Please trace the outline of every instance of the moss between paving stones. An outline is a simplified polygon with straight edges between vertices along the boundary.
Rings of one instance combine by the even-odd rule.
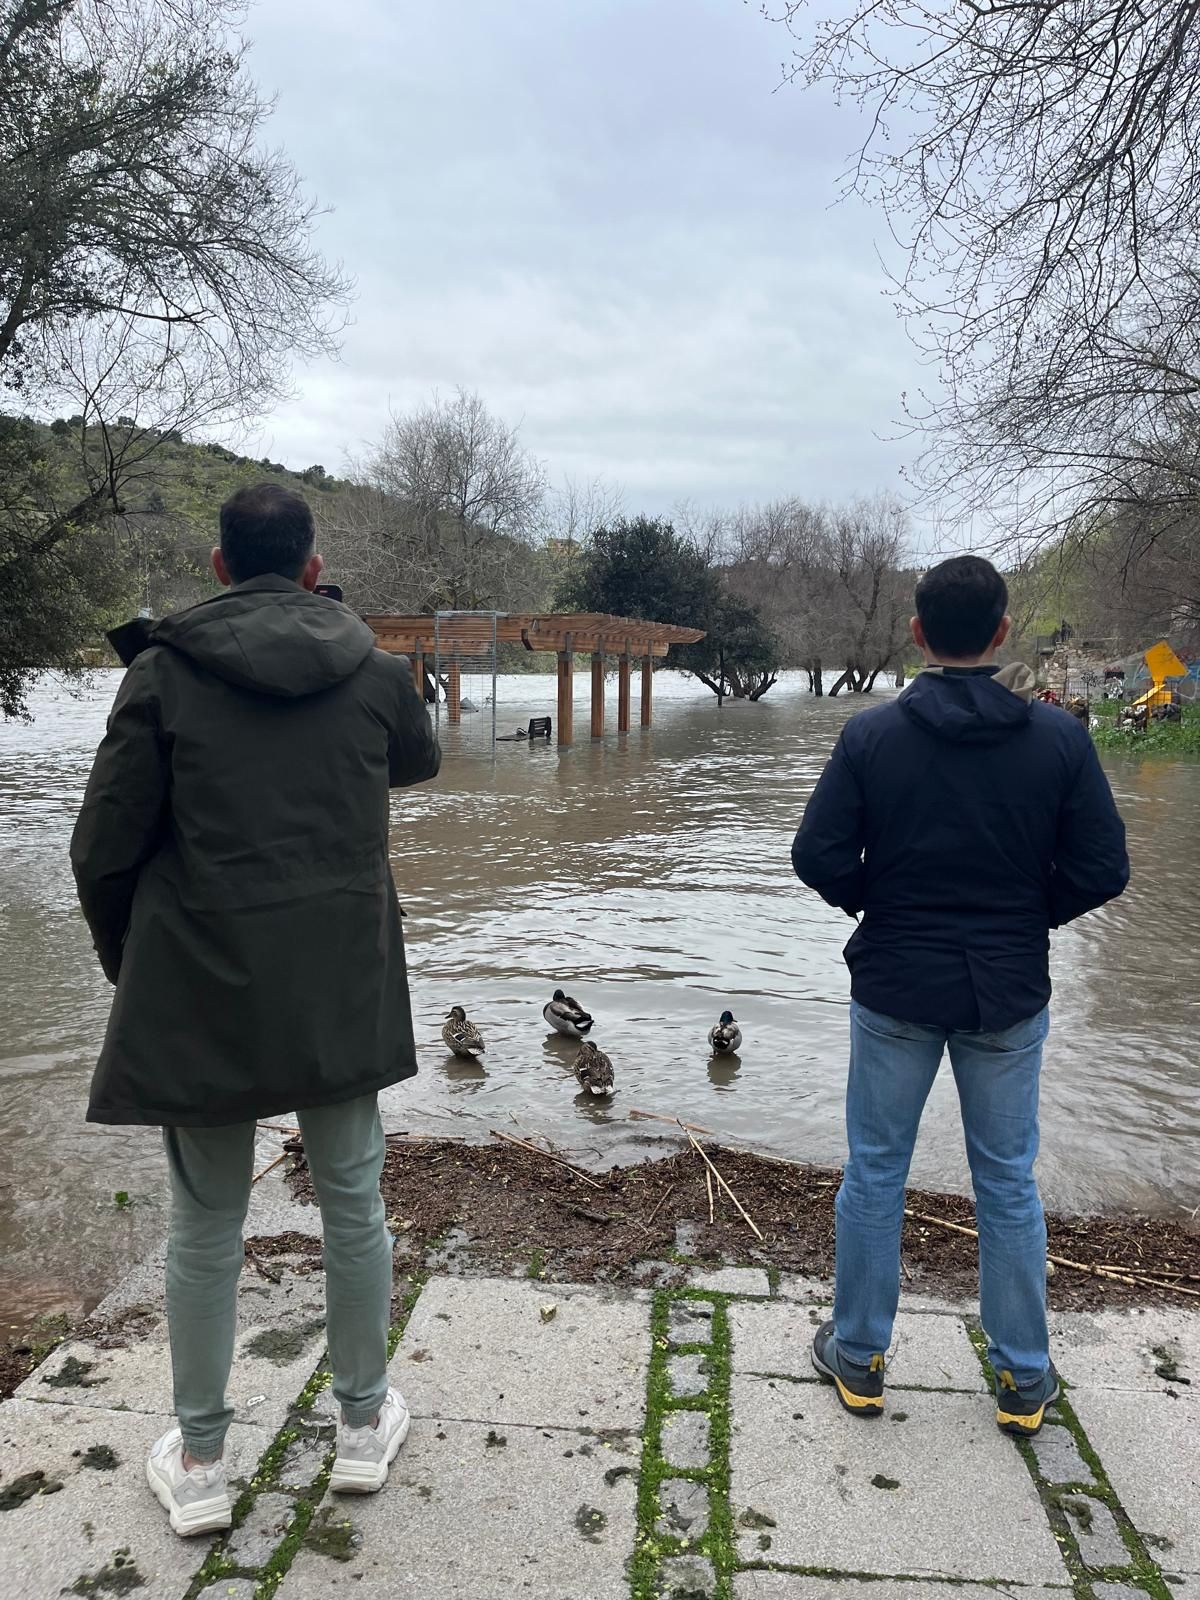
[[[737,1572],[774,1571],[817,1577],[869,1581],[880,1574],[784,1564],[769,1560],[769,1534],[759,1534],[759,1558],[741,1560],[736,1544],[730,1496],[730,1432],[731,1340],[727,1308],[729,1300],[744,1298],[704,1290],[658,1290],[651,1312],[652,1351],[647,1380],[647,1400],[637,1504],[635,1552],[630,1568],[631,1600],[658,1600],[664,1562],[688,1553],[708,1558],[716,1577],[715,1600],[733,1600],[732,1583]],[[1065,1393],[1058,1403],[1059,1417],[1096,1482],[1051,1485],[1041,1474],[1032,1445],[1027,1439],[1013,1441],[1032,1477],[1067,1566],[1076,1600],[1097,1600],[1093,1585],[1110,1582],[1130,1585],[1155,1600],[1172,1600],[1161,1570],[1123,1508]],[[706,1534],[693,1543],[659,1534],[660,1488],[669,1478],[689,1478],[707,1484],[711,1514]],[[1087,1568],[1065,1511],[1064,1498],[1077,1518],[1084,1520],[1091,1499],[1109,1508],[1131,1559],[1127,1564],[1099,1569]],[[709,1414],[710,1458],[707,1467],[683,1471],[664,1459],[662,1438],[664,1417],[681,1409],[705,1410]],[[712,1303],[711,1344],[670,1342],[671,1306],[689,1298]],[[708,1388],[697,1395],[675,1396],[670,1385],[669,1362],[672,1355],[704,1353]],[[993,1381],[984,1337],[977,1323],[968,1321],[967,1331],[989,1384]],[[890,1581],[919,1584],[928,1580],[920,1574],[895,1574]],[[973,1580],[973,1588],[1006,1588],[1004,1580]],[[741,1519],[747,1527],[756,1525],[751,1511]],[[882,1480],[877,1487],[892,1488],[891,1480]],[[941,1581],[957,1585],[966,1581],[948,1578]]]
[[[711,1561],[716,1577],[714,1600],[732,1600],[732,1581],[737,1559],[730,1498],[730,1426],[731,1336],[726,1306],[730,1297],[706,1290],[658,1290],[651,1311],[652,1352],[647,1381],[647,1403],[637,1501],[635,1550],[631,1568],[631,1600],[657,1600],[663,1561],[681,1555],[702,1555]],[[709,1493],[709,1519],[703,1537],[690,1541],[656,1532],[661,1514],[660,1489],[667,1479],[685,1479],[705,1484]],[[709,1460],[706,1467],[680,1468],[667,1461],[663,1452],[663,1421],[669,1413],[684,1410],[706,1411],[709,1419]],[[671,1304],[687,1300],[711,1303],[710,1341],[672,1345],[669,1336]],[[670,1355],[700,1353],[706,1360],[707,1389],[697,1395],[674,1396],[669,1377]]]
[[[1032,1442],[1015,1437],[1014,1444],[1030,1473],[1071,1577],[1077,1600],[1095,1600],[1094,1583],[1112,1582],[1132,1585],[1158,1600],[1173,1600],[1161,1570],[1120,1502],[1100,1460],[1068,1398],[1066,1383],[1055,1405],[1061,1425],[1069,1431],[1085,1465],[1093,1474],[1096,1482],[1064,1485],[1051,1483],[1042,1475]],[[1067,1509],[1085,1528],[1088,1523],[1088,1502],[1092,1499],[1109,1508],[1130,1557],[1128,1565],[1090,1568],[1084,1561]],[[996,1379],[987,1354],[987,1340],[977,1320],[967,1319],[967,1332],[990,1386]]]
[[[233,1507],[233,1532],[245,1522],[262,1492],[284,1493],[293,1503],[293,1516],[283,1537],[269,1557],[257,1569],[240,1566],[229,1556],[227,1539],[217,1544],[197,1571],[182,1600],[197,1600],[209,1586],[228,1578],[248,1578],[256,1583],[255,1600],[272,1600],[302,1545],[308,1543],[328,1554],[337,1551],[337,1560],[351,1560],[355,1550],[353,1526],[332,1521],[326,1508],[318,1513],[332,1471],[333,1445],[331,1441],[320,1470],[309,1487],[296,1491],[283,1486],[278,1478],[289,1448],[309,1428],[308,1419],[318,1396],[330,1385],[332,1375],[324,1355],[291,1407],[285,1423],[261,1457],[252,1476]],[[388,1356],[391,1360],[428,1273],[409,1274],[406,1289],[394,1306],[394,1320],[388,1336]]]

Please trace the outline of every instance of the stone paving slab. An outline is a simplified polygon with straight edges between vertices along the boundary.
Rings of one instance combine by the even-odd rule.
[[[1166,1570],[1200,1576],[1200,1405],[1196,1401],[1171,1398],[1163,1394],[1074,1389],[1069,1399],[1125,1510],[1142,1536],[1169,1541],[1163,1546],[1151,1545],[1151,1552]]]
[[[904,1396],[905,1424],[868,1422],[845,1415],[830,1394],[735,1375],[733,1382],[732,1505],[735,1526],[746,1511],[773,1519],[771,1559],[784,1564],[846,1572],[1053,1583],[1066,1581],[1065,1568],[1028,1471],[1012,1443],[996,1430],[990,1408],[975,1395],[910,1392]],[[754,1535],[739,1530],[743,1559],[755,1559]]]
[[[660,1600],[711,1600],[717,1589],[716,1575],[711,1562],[703,1557],[694,1554],[669,1558],[662,1563],[657,1594]]]
[[[834,1289],[832,1281],[782,1273],[777,1284],[776,1298],[806,1305],[828,1305],[832,1303]]]
[[[888,1386],[911,1385],[981,1391],[986,1388],[982,1368],[960,1319],[901,1312],[897,1317],[888,1367]],[[811,1363],[812,1326],[806,1315],[790,1304],[771,1303],[733,1304],[729,1310],[736,1369],[743,1372],[773,1373],[808,1380],[816,1378]]]
[[[866,1583],[856,1579],[828,1578],[777,1572],[744,1572],[734,1578],[734,1600],[994,1600],[997,1595],[1015,1596],[1016,1591],[933,1581],[905,1582],[882,1580]]]
[[[276,1432],[293,1401],[308,1379],[325,1345],[323,1275],[285,1275],[278,1285],[248,1273],[243,1275],[238,1296],[239,1329],[228,1396],[236,1408],[236,1419]],[[16,1391],[16,1397],[36,1402],[106,1410],[123,1409],[166,1417],[173,1416],[172,1377],[165,1319],[150,1332],[117,1349],[106,1349],[83,1337],[60,1346]],[[70,1376],[75,1370],[80,1381],[59,1383],[54,1380]]]
[[[727,1267],[722,1269],[694,1271],[689,1278],[689,1286],[715,1293],[737,1295],[766,1296],[770,1294],[770,1283],[765,1270],[755,1268]]]
[[[1071,1433],[1065,1426],[1056,1426],[1051,1420],[1031,1442],[1040,1472],[1047,1482],[1053,1484],[1065,1484],[1070,1483],[1089,1484],[1094,1481],[1092,1472],[1082,1457]]]
[[[1200,1316],[1150,1306],[1139,1311],[1108,1311],[1092,1313],[1057,1313],[1050,1317],[1051,1347],[1057,1367],[1068,1382],[1081,1387],[1156,1391],[1160,1393],[1173,1388],[1183,1396],[1194,1390],[1200,1398]],[[1189,1382],[1172,1381],[1175,1373]]]
[[[111,1588],[97,1583],[97,1595],[122,1593],[116,1559],[135,1568],[141,1584],[128,1590],[140,1600],[179,1600],[212,1544],[205,1538],[184,1541],[174,1535],[145,1482],[144,1463],[148,1448],[160,1430],[159,1421],[143,1415],[61,1405],[46,1406],[15,1399],[0,1405],[0,1488],[10,1486],[14,1478],[38,1470],[64,1485],[57,1493],[39,1495],[0,1515],[0,1594],[7,1600],[50,1600],[109,1569]],[[249,1476],[271,1439],[262,1429],[234,1424],[226,1444],[232,1474]],[[118,1462],[110,1469],[83,1466],[81,1455],[95,1445],[107,1446]]]
[[[674,1467],[688,1469],[708,1466],[710,1449],[709,1440],[709,1418],[707,1412],[691,1410],[679,1410],[668,1413],[663,1419],[661,1445],[662,1457]]]
[[[678,1299],[671,1302],[668,1317],[668,1337],[674,1345],[711,1342],[713,1305],[711,1301],[700,1300]]]
[[[628,1600],[627,1561],[634,1545],[635,1471],[606,1482],[605,1473],[625,1460],[582,1434],[507,1425],[499,1431],[482,1423],[432,1422],[416,1422],[382,1494],[368,1498],[330,1497],[336,1517],[350,1519],[362,1542],[346,1562],[303,1547],[279,1590],[277,1600],[319,1600],[342,1595],[358,1600],[399,1600],[435,1594],[441,1600],[510,1600],[514,1594],[538,1595],[541,1600]],[[507,1442],[488,1445],[489,1432]]]
[[[1080,1494],[1061,1497],[1059,1503],[1074,1534],[1085,1565],[1095,1570],[1128,1566],[1133,1559],[1125,1545],[1112,1513],[1106,1505],[1088,1496]]]
[[[414,1416],[527,1423],[551,1427],[638,1429],[643,1415],[650,1345],[648,1296],[641,1291],[619,1292],[574,1286],[535,1284],[521,1280],[440,1278],[429,1281],[418,1301],[390,1367],[391,1380],[402,1389]],[[556,1309],[548,1320],[542,1314],[550,1305]]]

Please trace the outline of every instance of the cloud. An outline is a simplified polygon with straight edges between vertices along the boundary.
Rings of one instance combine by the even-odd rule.
[[[852,115],[792,88],[775,93],[785,38],[748,8],[712,0],[593,0],[581,7],[550,0],[462,0],[440,7],[387,7],[372,0],[264,0],[252,15],[255,73],[281,97],[273,132],[334,211],[321,225],[321,245],[357,276],[360,291],[340,361],[297,373],[298,396],[264,421],[254,449],[302,466],[318,459],[332,469],[379,432],[387,414],[459,385],[479,390],[556,476],[601,474],[624,485],[640,506],[661,511],[682,497],[713,505],[794,492],[820,499],[895,485],[907,448],[887,441],[902,389],[916,387],[917,363],[888,303],[873,240],[875,221],[858,206],[831,207],[844,157],[858,132]]]

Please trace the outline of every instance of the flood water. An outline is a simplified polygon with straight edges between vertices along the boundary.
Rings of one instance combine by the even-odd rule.
[[[404,909],[422,1073],[384,1097],[385,1126],[485,1137],[489,1128],[548,1135],[586,1160],[628,1159],[644,1151],[656,1124],[627,1118],[631,1107],[696,1121],[720,1136],[796,1159],[841,1160],[848,987],[840,952],[850,924],[798,885],[790,870],[790,838],[842,721],[862,704],[814,699],[787,678],[758,706],[718,706],[703,686],[669,673],[655,679],[655,727],[594,744],[587,738],[586,687],[580,682],[573,750],[500,743],[492,760],[488,710],[442,733],[446,755],[439,781],[395,797],[391,855]],[[35,723],[0,725],[0,1323],[37,1309],[91,1303],[160,1235],[164,1221],[159,1136],[152,1130],[88,1127],[82,1117],[110,997],[75,905],[66,849],[74,815],[119,674],[102,672],[80,698],[46,681],[34,696]],[[1200,764],[1120,761],[1107,766],[1129,829],[1134,883],[1124,899],[1055,937],[1055,1021],[1046,1059],[1041,1177],[1048,1202],[1062,1209],[1125,1207],[1170,1211],[1200,1204],[1200,989],[1194,911],[1200,880]],[[595,1038],[614,1060],[618,1092],[609,1106],[581,1100],[568,1070],[573,1047],[547,1036],[540,1008],[560,984],[597,1015]],[[951,1079],[944,1071],[930,1102],[912,1175],[920,1186],[967,1187]],[[501,732],[554,708],[551,678],[500,679]],[[438,1030],[452,1003],[463,1003],[488,1040],[480,1068],[447,1058]],[[709,1061],[706,1031],[728,1005],[745,1031],[740,1063]],[[491,684],[467,680],[463,691],[481,703]],[[135,1200],[127,1211],[112,1205],[118,1189]]]

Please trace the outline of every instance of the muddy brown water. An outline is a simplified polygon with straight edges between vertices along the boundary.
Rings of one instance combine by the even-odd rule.
[[[630,1106],[700,1122],[725,1139],[802,1160],[840,1161],[848,978],[839,956],[849,925],[794,881],[788,855],[793,828],[852,701],[817,701],[787,678],[759,706],[718,706],[704,687],[667,673],[656,680],[656,726],[617,738],[613,684],[606,741],[590,742],[582,682],[572,751],[501,743],[492,759],[487,708],[444,735],[446,759],[438,782],[396,797],[391,849],[406,920],[422,1073],[384,1097],[385,1126],[485,1137],[489,1128],[544,1133],[585,1161],[630,1160],[658,1130],[626,1116]],[[102,672],[79,698],[48,681],[34,695],[35,723],[0,727],[0,1328],[37,1310],[91,1303],[160,1235],[164,1221],[160,1141],[155,1131],[93,1128],[82,1121],[89,1077],[110,999],[76,910],[66,851],[73,816],[119,675]],[[1055,937],[1055,1019],[1044,1078],[1041,1177],[1047,1199],[1061,1210],[1135,1208],[1174,1213],[1200,1205],[1200,977],[1194,908],[1200,883],[1200,763],[1106,762],[1129,828],[1134,884],[1121,901]],[[596,1013],[596,1039],[615,1061],[618,1091],[610,1105],[581,1099],[568,1070],[573,1047],[547,1036],[540,1008],[559,983]],[[951,1080],[944,1072],[931,1099],[912,1173],[923,1187],[965,1189],[966,1173]],[[552,680],[519,676],[499,681],[501,732],[553,707]],[[483,1028],[489,1049],[480,1067],[449,1060],[438,1035],[447,1008],[458,1001]],[[710,1061],[706,1033],[726,1005],[739,1017],[746,1038],[738,1061]],[[463,690],[482,705],[491,683],[468,679]],[[124,1211],[112,1204],[117,1190],[134,1200]]]

